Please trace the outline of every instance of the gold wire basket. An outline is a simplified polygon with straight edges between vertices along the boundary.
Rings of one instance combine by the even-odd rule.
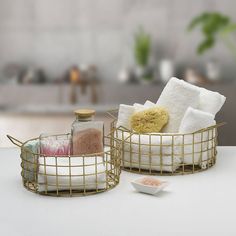
[[[114,140],[121,140],[121,168],[126,171],[137,173],[153,175],[181,175],[199,172],[206,170],[213,166],[216,162],[217,150],[217,137],[218,135],[217,128],[225,124],[226,123],[222,123],[191,133],[182,134],[178,133],[164,133],[140,134],[129,130],[121,126],[116,128],[117,117],[113,113],[118,111],[110,111],[109,114],[113,117],[113,121],[111,123],[111,133]]]
[[[16,139],[11,136],[7,135],[11,142],[21,148],[21,166],[22,170],[21,173],[23,184],[26,189],[38,194],[54,196],[84,196],[104,192],[113,188],[119,183],[120,171],[120,147],[118,142],[108,136],[104,137],[104,143],[105,145],[104,152],[87,155],[76,156],[72,155],[64,156],[51,156],[41,155],[38,147],[40,138],[31,139],[25,142],[24,143]],[[65,135],[53,135],[54,138],[59,139],[63,136],[69,139],[70,134]]]

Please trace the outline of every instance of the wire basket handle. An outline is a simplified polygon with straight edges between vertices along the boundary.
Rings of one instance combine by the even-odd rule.
[[[106,112],[106,114],[108,117],[116,120],[117,118],[117,116],[118,109],[113,109],[115,110],[110,110]],[[116,115],[114,114],[115,112],[116,114]]]
[[[19,147],[21,147],[23,144],[24,143],[15,138],[9,135],[7,135],[8,139],[15,145]]]

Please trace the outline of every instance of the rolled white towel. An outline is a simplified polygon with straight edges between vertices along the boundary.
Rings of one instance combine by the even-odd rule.
[[[165,127],[164,126],[163,132],[167,133],[171,133],[178,132],[180,125],[182,119],[188,107],[190,106],[194,108],[197,108],[199,104],[199,97],[200,93],[199,89],[194,87],[188,83],[184,82],[184,83],[180,80],[174,77],[169,80],[169,81],[162,92],[156,104],[163,107],[167,109],[169,114],[169,121]]]
[[[117,128],[121,126],[126,128],[130,130],[131,129],[130,118],[135,111],[135,107],[133,106],[126,105],[122,104],[120,104],[119,109],[117,122],[116,126]]]
[[[200,161],[207,161],[209,153],[214,145],[215,130],[211,131],[205,131],[202,133],[189,134],[184,136],[184,141],[183,138],[178,139],[178,141],[181,145],[184,144],[184,150],[180,147],[179,151],[183,156],[183,162],[186,164],[200,164]],[[189,107],[186,112],[182,120],[180,125],[179,132],[184,134],[188,133],[192,133],[216,124],[213,114]]]
[[[96,156],[90,157],[84,157],[84,163],[83,161],[83,157],[46,157],[45,158],[41,156],[38,160],[39,167],[38,172],[38,181],[39,185],[38,192],[47,191],[66,190],[70,190],[70,183],[73,190],[81,190],[85,189],[87,190],[102,189],[106,187],[106,168],[104,164],[103,157]],[[69,176],[71,173],[71,179]],[[46,170],[46,175],[44,174]]]

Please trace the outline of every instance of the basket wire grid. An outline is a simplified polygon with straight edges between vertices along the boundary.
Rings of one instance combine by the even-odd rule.
[[[21,148],[21,166],[22,170],[21,173],[23,184],[26,189],[38,194],[54,196],[84,196],[104,192],[113,188],[119,183],[120,171],[120,146],[118,142],[108,136],[104,137],[105,147],[104,152],[77,156],[72,155],[64,156],[48,156],[32,151],[29,144],[33,142],[39,143],[39,138],[31,139],[23,143],[9,135],[8,136],[11,142]],[[56,138],[59,138],[63,135],[52,135]],[[69,138],[69,134],[63,136]]]
[[[218,135],[217,128],[225,124],[226,123],[220,123],[213,126],[202,129],[193,133],[179,134],[181,133],[163,133],[141,134],[131,131],[121,126],[116,128],[117,116],[113,113],[117,114],[117,110],[108,112],[113,119],[111,123],[111,133],[114,140],[121,140],[121,168],[124,170],[136,173],[154,175],[181,175],[194,173],[206,170],[213,166],[216,162],[217,150],[217,139]]]

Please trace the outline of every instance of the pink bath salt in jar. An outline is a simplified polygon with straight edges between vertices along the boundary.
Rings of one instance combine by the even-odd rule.
[[[72,125],[71,131],[72,139],[71,148],[72,146],[72,154],[75,155],[83,155],[96,154],[101,156],[103,151],[103,146],[104,146],[103,142],[104,130],[104,123],[101,121],[94,121],[95,110],[87,109],[80,109],[75,111],[76,118]]]

